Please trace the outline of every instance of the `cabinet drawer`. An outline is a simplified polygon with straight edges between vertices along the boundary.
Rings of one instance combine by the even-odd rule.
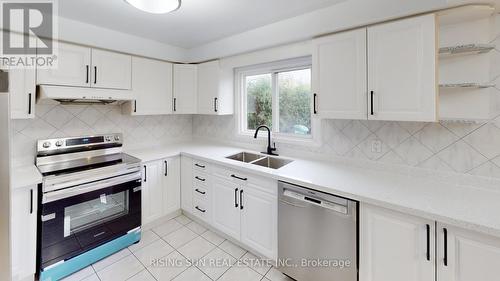
[[[263,177],[251,175],[238,171],[219,166],[214,166],[212,169],[214,175],[220,178],[231,182],[237,184],[246,185],[250,186],[259,190],[270,194],[277,195],[277,184],[276,180],[271,179]]]
[[[198,171],[207,172],[209,167],[206,162],[193,159],[193,167],[194,171]]]
[[[195,171],[193,174],[193,186],[204,186],[204,187],[208,186],[208,184],[210,180],[208,175],[203,173],[199,173]]]
[[[208,208],[209,205],[208,202],[206,202],[195,197],[193,199],[193,214],[205,221],[209,221],[209,214],[210,210]]]
[[[208,200],[209,196],[209,192],[208,188],[194,185],[193,188],[193,192],[194,198],[201,200],[205,202],[209,202]]]

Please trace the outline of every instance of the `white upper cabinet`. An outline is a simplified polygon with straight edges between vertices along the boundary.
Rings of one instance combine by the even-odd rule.
[[[12,69],[8,71],[9,73],[9,88],[11,112],[11,118],[16,119],[30,119],[35,118],[35,97],[36,93],[35,78],[36,74],[34,69]]]
[[[197,84],[198,76],[197,65],[191,64],[174,64],[173,85],[173,112],[177,114],[197,114],[197,93],[198,89]]]
[[[132,59],[130,55],[96,49],[92,49],[92,87],[100,88],[119,89],[129,90],[131,87]]]
[[[37,84],[48,85],[103,88],[114,89],[123,89],[127,90],[131,89],[131,56],[123,54],[86,47],[82,46],[59,42],[57,50],[57,67],[53,69],[37,69]]]
[[[368,27],[368,119],[373,120],[422,121],[437,121],[437,88],[436,73],[437,45],[436,18],[434,14],[421,16]]]
[[[313,83],[314,103],[316,114],[323,118],[342,119],[367,119],[367,99],[366,95],[367,85],[366,72],[367,74],[366,43],[366,28],[356,30],[332,35],[313,40]]]
[[[359,281],[435,281],[435,222],[377,207],[361,204],[360,225],[360,264]]]
[[[198,114],[217,115],[222,115],[233,114],[233,110],[232,85],[228,92],[226,84],[231,84],[224,80],[224,76],[221,70],[220,63],[218,60],[200,64],[198,66],[198,107],[197,112]]]
[[[155,60],[136,57],[132,57],[132,90],[136,99],[135,101],[128,103],[123,107],[125,111],[133,115],[149,115],[172,114],[172,82],[173,76],[171,63]]]
[[[438,281],[471,281],[475,280],[488,281],[495,281],[499,280],[500,272],[500,239],[478,233],[440,224],[438,222],[438,243],[437,247],[438,251],[438,258],[437,263],[438,267],[437,278]]]
[[[57,57],[57,67],[53,69],[37,69],[37,84],[51,85],[70,86],[89,87],[91,80],[91,48],[60,42],[58,42],[58,47],[56,51]]]

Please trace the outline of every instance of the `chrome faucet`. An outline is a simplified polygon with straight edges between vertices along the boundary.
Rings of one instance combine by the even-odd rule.
[[[268,132],[268,139],[267,152],[262,152],[270,155],[279,155],[273,152],[276,151],[276,146],[274,142],[273,146],[275,147],[271,147],[271,131],[269,127],[265,125],[260,125],[256,130],[254,136],[254,138],[257,138],[259,130],[262,128],[266,129]]]

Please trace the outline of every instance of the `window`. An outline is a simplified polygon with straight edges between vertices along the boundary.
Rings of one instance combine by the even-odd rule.
[[[239,76],[241,80],[241,94],[240,133],[252,133],[259,125],[266,125],[270,127],[276,136],[291,137],[311,138],[313,129],[312,123],[311,100],[312,96],[311,91],[311,72],[310,61],[301,60],[299,65],[293,64],[284,67],[283,63],[260,68],[254,68],[248,71],[241,71]]]

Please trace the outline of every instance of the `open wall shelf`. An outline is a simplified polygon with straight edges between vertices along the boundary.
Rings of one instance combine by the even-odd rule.
[[[465,55],[480,54],[487,53],[496,48],[494,44],[476,44],[472,43],[474,44],[469,44],[459,45],[455,46],[443,47],[439,49],[439,53],[440,57],[448,57],[456,55]]]
[[[467,89],[482,89],[494,87],[497,85],[490,83],[479,83],[469,82],[467,83],[453,83],[439,84],[440,89],[441,88],[452,89],[460,89],[458,88]]]

